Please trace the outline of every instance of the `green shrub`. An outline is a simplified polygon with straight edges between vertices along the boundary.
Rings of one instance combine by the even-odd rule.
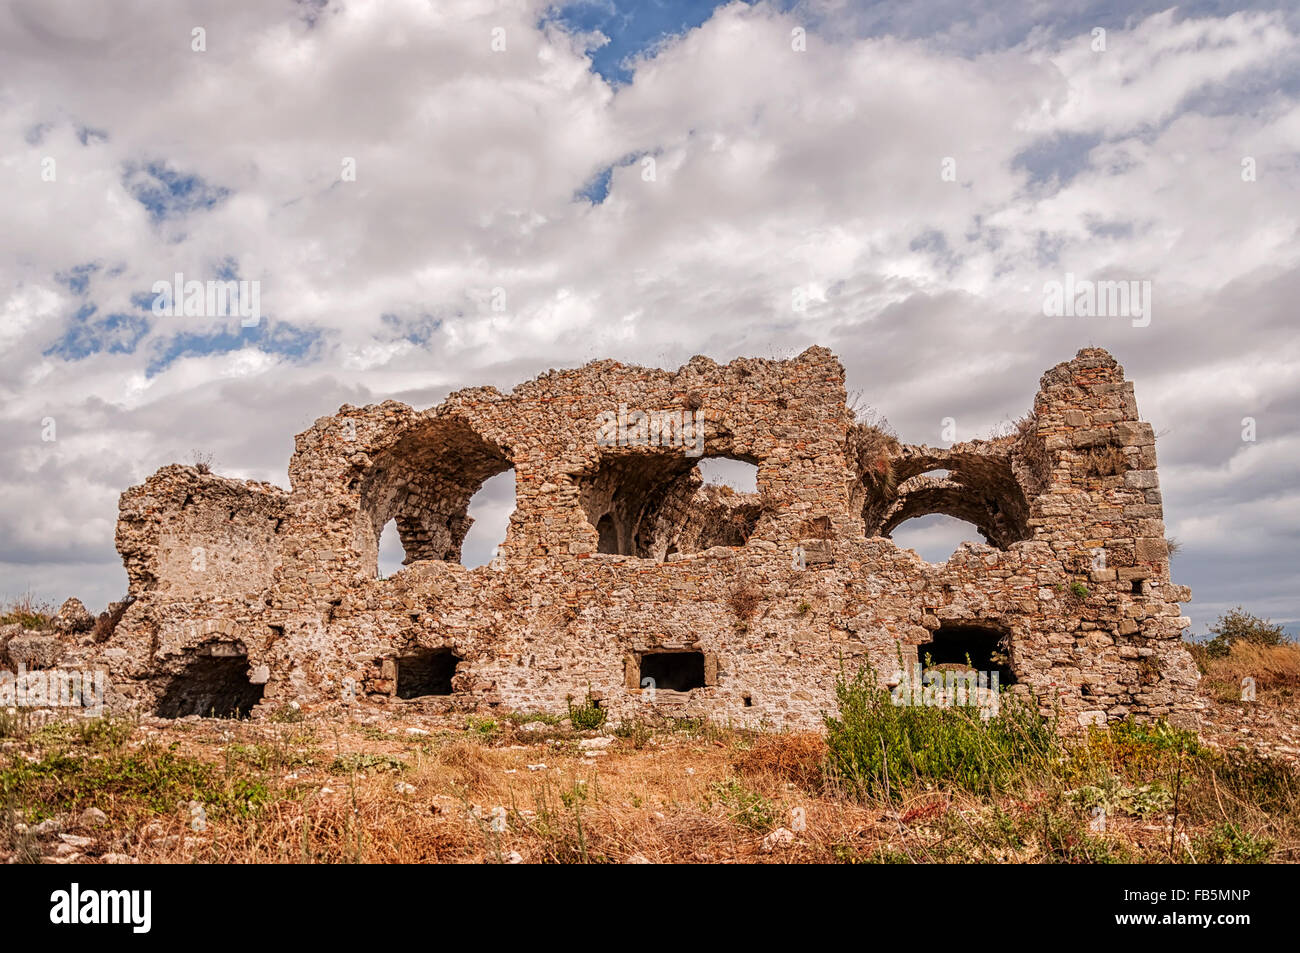
[[[739,779],[731,778],[724,781],[714,782],[710,787],[710,803],[720,804],[734,822],[741,826],[754,831],[769,831],[775,827],[777,814],[777,810],[771,801],[746,786]]]
[[[145,750],[129,752],[115,752],[102,756],[54,752],[35,762],[16,755],[0,772],[0,796],[5,804],[26,810],[34,819],[93,805],[110,812],[117,802],[159,813],[171,812],[179,803],[195,799],[206,804],[210,811],[245,814],[271,796],[262,780],[239,776],[225,777],[214,765],[166,751]]]
[[[1212,831],[1196,838],[1191,849],[1199,863],[1266,863],[1274,847],[1274,840],[1254,835],[1231,823],[1224,823],[1215,827]]]
[[[1000,699],[1000,713],[985,722],[976,707],[925,707],[893,704],[890,694],[878,685],[873,669],[866,668],[851,679],[837,678],[838,717],[826,716],[829,773],[843,780],[857,795],[898,798],[902,790],[926,783],[949,785],[976,793],[988,793],[1006,789],[1027,770],[1043,771],[1059,759],[1063,751],[1054,725],[1044,720],[1034,707],[1006,694]]]
[[[1181,758],[1185,774],[1193,774],[1197,761],[1205,753],[1199,743],[1195,732],[1176,728],[1163,721],[1141,722],[1128,719],[1103,727],[1090,726],[1085,737],[1068,745],[1068,755],[1060,767],[1059,776],[1066,785],[1104,784],[1112,777],[1123,779],[1135,785],[1156,782],[1171,784]]]
[[[353,752],[337,756],[329,767],[332,772],[341,774],[345,773],[371,771],[404,771],[408,765],[402,760],[391,755]]]
[[[572,727],[576,730],[597,730],[603,726],[607,717],[607,711],[599,707],[596,700],[589,691],[581,705],[575,707],[570,699],[568,703],[569,716]]]
[[[559,726],[563,720],[561,716],[545,712],[509,712],[503,717],[516,726],[531,723],[538,722],[551,727]]]
[[[638,718],[623,721],[614,731],[615,736],[628,742],[637,750],[643,749],[650,741],[654,732],[652,726],[643,719]]]
[[[499,727],[497,721],[491,718],[481,718],[473,716],[469,716],[466,722],[466,726],[465,730],[469,733],[477,735],[482,739],[487,740],[497,733]]]
[[[1239,642],[1265,646],[1274,646],[1288,641],[1283,625],[1258,618],[1240,606],[1220,616],[1209,632],[1214,636],[1203,644],[1205,653],[1212,658],[1223,658],[1229,654],[1233,645]]]

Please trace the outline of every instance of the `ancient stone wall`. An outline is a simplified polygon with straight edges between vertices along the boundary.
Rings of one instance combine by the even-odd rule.
[[[1010,436],[940,448],[910,446],[855,420],[846,406],[843,367],[829,351],[815,347],[789,361],[694,359],[674,373],[604,361],[542,375],[504,395],[491,387],[460,391],[426,412],[391,401],[323,417],[296,438],[288,491],[171,466],[123,494],[117,539],[130,579],[130,606],[95,658],[109,665],[120,698],[160,710],[375,703],[560,712],[590,694],[616,718],[685,713],[752,725],[817,727],[835,704],[834,680],[869,662],[886,682],[916,657],[994,667],[1010,687],[1071,727],[1133,715],[1187,718],[1194,711],[1195,668],[1180,642],[1189,590],[1170,581],[1152,429],[1139,419],[1131,385],[1109,353],[1089,348],[1044,374],[1032,411]],[[470,569],[460,565],[470,499],[485,480],[513,468],[517,500],[506,539],[490,564]],[[940,512],[974,523],[989,543],[962,545],[945,564],[928,564],[887,537],[904,519]],[[749,495],[701,485],[696,464],[713,456],[756,464],[757,492]],[[407,564],[389,579],[377,578],[378,538],[388,520],[396,520]]]

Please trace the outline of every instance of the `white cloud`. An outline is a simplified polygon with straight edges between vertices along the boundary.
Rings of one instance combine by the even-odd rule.
[[[630,83],[615,90],[588,69],[587,40],[539,23],[543,2],[332,4],[311,27],[291,8],[247,0],[206,8],[125,3],[115,9],[23,1],[0,14],[0,200],[8,226],[0,237],[0,390],[8,488],[0,513],[8,578],[40,565],[36,587],[56,600],[71,591],[105,594],[117,493],[192,448],[214,451],[221,471],[284,483],[293,434],[341,404],[402,396],[432,402],[454,386],[512,384],[543,370],[604,356],[670,366],[695,355],[779,354],[827,343],[845,359],[851,382],[911,440],[937,442],[940,419],[953,415],[964,439],[1026,410],[1041,372],[1089,343],[1111,347],[1137,381],[1140,404],[1159,429],[1170,523],[1187,537],[1190,582],[1224,602],[1229,584],[1197,561],[1246,501],[1241,486],[1276,486],[1293,474],[1281,441],[1294,439],[1296,351],[1288,316],[1296,289],[1300,116],[1291,87],[1258,83],[1227,102],[1242,77],[1294,64],[1300,45],[1280,13],[1181,18],[1171,11],[1110,29],[1106,53],[1092,53],[1087,30],[1044,32],[970,56],[924,40],[861,36],[854,9],[819,3],[806,54],[789,47],[796,14],[736,3],[639,60]],[[254,350],[185,355],[150,377],[157,349],[176,335],[214,333],[218,320],[159,318],[132,354],[101,352],[74,362],[44,354],[84,302],[103,320],[176,271],[204,279],[227,257],[262,284],[263,312],[320,338],[309,362]],[[1152,279],[1158,309],[1151,329],[1041,318],[1041,284],[1066,272]],[[229,193],[221,202],[157,224],[124,186],[124,170],[151,162]],[[1261,452],[1246,480],[1229,474],[1242,414],[1260,418]],[[608,198],[593,206],[575,193],[612,165]],[[53,277],[98,262],[83,296]],[[1293,559],[1293,532],[1268,534],[1277,561]],[[46,414],[68,435],[53,449],[38,440]],[[1240,158],[1256,157],[1259,181],[1241,181]],[[207,29],[208,52],[190,51],[192,26]],[[57,159],[58,181],[40,181],[44,157]],[[506,29],[507,52],[491,52],[492,28]],[[339,180],[344,158],[356,159],[356,182]],[[791,309],[794,288],[809,292],[806,312]],[[956,182],[941,180],[943,158],[956,160]],[[506,310],[492,310],[493,288],[506,290]],[[1215,109],[1188,108],[1213,94]],[[90,546],[101,562],[71,553]]]

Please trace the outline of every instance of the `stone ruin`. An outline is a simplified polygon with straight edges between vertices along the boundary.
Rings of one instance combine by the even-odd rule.
[[[289,488],[225,478],[193,466],[169,465],[122,495],[116,541],[130,580],[120,617],[62,654],[108,671],[112,703],[168,716],[257,714],[288,705],[327,710],[378,703],[439,711],[565,711],[590,697],[616,720],[693,715],[750,727],[817,728],[836,705],[835,682],[869,663],[887,685],[917,662],[999,672],[1001,685],[1059,716],[1064,730],[1135,716],[1194,722],[1197,671],[1180,639],[1190,590],[1170,579],[1153,429],[1139,419],[1132,385],[1107,351],[1089,348],[1044,374],[1030,413],[1004,436],[938,448],[905,444],[856,418],[847,405],[844,368],[828,350],[813,347],[790,361],[695,358],[674,372],[603,361],[547,373],[504,394],[491,387],[462,390],[423,412],[394,401],[341,409],[297,436]],[[486,479],[512,468],[517,501],[505,539],[490,563],[470,569],[460,563],[470,499]],[[975,525],[988,543],[962,543],[944,564],[930,564],[889,538],[903,520],[937,512]],[[720,456],[757,466],[757,493],[703,484],[697,463]],[[404,569],[385,579],[377,573],[379,533],[394,519],[405,553]]]

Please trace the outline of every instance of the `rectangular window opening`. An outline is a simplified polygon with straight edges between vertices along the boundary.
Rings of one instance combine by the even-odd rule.
[[[640,684],[646,688],[652,687],[657,690],[684,692],[705,687],[705,660],[703,652],[663,652],[643,653],[640,658]]]
[[[434,695],[449,695],[453,693],[452,682],[456,669],[462,658],[449,649],[420,650],[397,659],[397,697],[405,699]]]

